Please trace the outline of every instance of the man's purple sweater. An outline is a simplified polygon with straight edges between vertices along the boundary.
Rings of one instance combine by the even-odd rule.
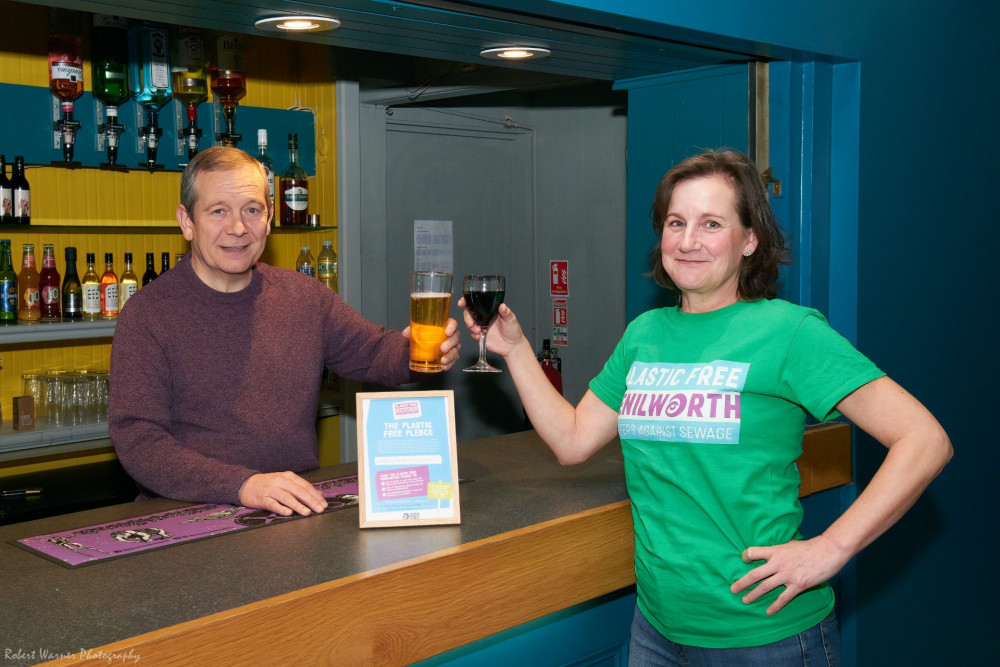
[[[222,293],[209,288],[195,274],[188,257],[132,296],[119,316],[112,347],[110,373],[109,431],[120,461],[146,496],[157,495],[185,501],[238,503],[238,491],[246,479],[257,472],[302,471],[318,467],[316,427],[318,397],[324,365],[342,377],[389,386],[410,381],[407,339],[368,322],[316,279],[288,270],[257,264],[250,285],[237,293]]]

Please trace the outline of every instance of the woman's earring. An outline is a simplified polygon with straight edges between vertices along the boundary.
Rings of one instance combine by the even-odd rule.
[[[745,250],[743,254],[746,257],[750,257],[752,253],[750,250]]]

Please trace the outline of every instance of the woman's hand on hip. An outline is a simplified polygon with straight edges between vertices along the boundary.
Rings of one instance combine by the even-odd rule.
[[[766,611],[770,616],[780,610],[799,594],[828,580],[839,572],[849,559],[849,555],[845,558],[835,543],[821,535],[808,540],[794,540],[785,544],[768,547],[749,547],[743,553],[742,557],[745,563],[764,562],[748,572],[731,586],[731,591],[736,594],[757,585],[742,597],[744,603],[751,604],[769,592],[783,586],[784,589]]]

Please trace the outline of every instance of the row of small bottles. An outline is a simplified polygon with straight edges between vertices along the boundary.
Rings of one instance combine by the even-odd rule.
[[[310,246],[301,246],[299,255],[296,261],[296,270],[306,275],[317,278],[325,285],[335,292],[339,290],[338,280],[339,274],[339,266],[337,253],[332,246],[332,241],[327,240],[322,242],[322,249],[317,260],[312,256]]]
[[[26,225],[30,224],[31,210],[30,187],[25,174],[24,156],[16,156],[11,175],[8,179],[5,155],[0,154],[0,224],[11,224]]]
[[[65,248],[65,276],[61,277],[57,269],[53,244],[43,244],[42,270],[37,269],[33,243],[23,243],[21,273],[15,274],[11,257],[11,240],[0,238],[0,324],[14,324],[18,322],[48,322],[82,320],[115,319],[129,298],[142,286],[146,285],[158,276],[154,266],[155,253],[146,253],[146,269],[140,281],[132,267],[132,253],[125,252],[125,268],[120,278],[115,274],[113,253],[105,253],[105,269],[103,275],[98,276],[95,266],[95,253],[86,253],[87,268],[82,278],[77,273],[77,249],[71,246]],[[161,273],[169,269],[169,252],[161,254]]]

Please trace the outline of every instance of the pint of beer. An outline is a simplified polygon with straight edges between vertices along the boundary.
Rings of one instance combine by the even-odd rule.
[[[449,314],[453,275],[449,273],[430,271],[413,271],[411,275],[410,318],[410,369],[422,372],[441,372],[442,343],[446,340],[445,329]]]

